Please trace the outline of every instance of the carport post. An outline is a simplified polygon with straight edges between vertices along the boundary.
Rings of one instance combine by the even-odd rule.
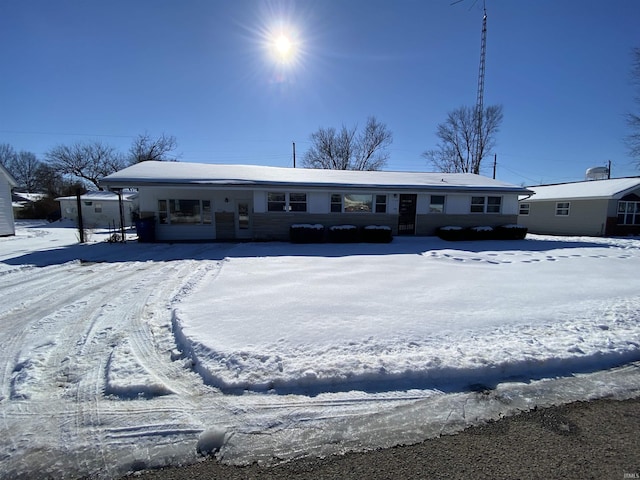
[[[126,240],[125,236],[124,219],[124,210],[122,194],[122,189],[117,189],[116,191],[118,196],[119,208],[120,221],[121,237],[123,244]]]
[[[84,232],[82,213],[81,189],[76,189],[77,212],[78,214],[78,223],[79,237],[80,243],[85,243]]]

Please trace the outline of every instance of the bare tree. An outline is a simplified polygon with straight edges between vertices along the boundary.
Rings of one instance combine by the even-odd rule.
[[[122,156],[113,147],[105,145],[99,142],[91,143],[77,143],[70,146],[60,145],[48,151],[46,157],[54,171],[60,175],[73,177],[88,182],[97,189],[101,189],[99,182],[102,178],[125,167],[125,162]]]
[[[0,164],[12,174],[13,177],[13,164],[17,158],[17,154],[11,144],[4,144],[0,144]]]
[[[631,113],[627,114],[627,122],[631,131],[626,138],[626,142],[631,156],[637,159],[636,167],[640,168],[640,112],[638,113]],[[632,81],[638,90],[635,98],[635,102],[640,108],[640,48],[634,48],[633,53]]]
[[[423,155],[434,167],[443,172],[450,173],[472,173],[479,174],[482,161],[495,145],[495,138],[503,118],[502,106],[494,105],[486,108],[483,113],[481,132],[478,140],[478,118],[475,108],[463,106],[450,112],[446,121],[438,125],[436,135],[440,141],[436,149],[425,151]]]
[[[21,151],[16,156],[11,168],[12,175],[20,187],[31,193],[37,191],[39,186],[37,172],[41,164],[34,153],[25,151]]]
[[[177,142],[174,136],[168,136],[163,133],[161,136],[154,140],[146,133],[137,136],[130,149],[130,160],[131,164],[140,163],[146,161],[177,161],[177,157],[168,155],[177,148]]]
[[[60,196],[68,196],[74,194],[79,188],[85,190],[86,190],[78,179],[74,180],[66,179],[55,170],[52,166],[45,162],[40,162],[39,166],[36,173],[38,189],[52,198]]]
[[[392,133],[385,124],[378,122],[376,118],[372,116],[367,119],[366,127],[358,134],[357,127],[347,128],[344,124],[338,132],[335,128],[321,128],[310,136],[312,145],[303,158],[303,166],[311,168],[342,170],[381,170],[386,164],[390,154],[385,150],[391,145],[393,138]]]

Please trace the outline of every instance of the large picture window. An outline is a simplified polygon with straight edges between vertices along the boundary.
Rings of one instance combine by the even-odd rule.
[[[343,194],[335,193],[330,195],[330,210],[333,214],[342,212],[349,213],[387,213],[387,194]]]
[[[158,201],[158,211],[159,223],[164,224],[176,225],[183,224],[212,224],[211,205],[210,200],[174,199],[163,199]]]
[[[344,204],[344,212],[372,212],[373,202],[373,195],[367,194],[345,194],[343,202]]]

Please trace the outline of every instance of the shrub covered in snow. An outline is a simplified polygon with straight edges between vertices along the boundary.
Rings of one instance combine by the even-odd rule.
[[[442,239],[451,241],[470,240],[513,240],[524,239],[528,231],[527,227],[513,224],[494,227],[488,226],[477,226],[465,228],[457,226],[447,226],[441,227],[436,230],[436,235]]]
[[[511,240],[524,239],[529,229],[525,226],[514,224],[505,225],[499,226],[495,228],[495,238],[498,239]]]
[[[466,232],[464,228],[457,226],[443,226],[436,229],[436,235],[440,238],[444,240],[453,241],[458,241],[466,239]]]
[[[323,225],[319,224],[293,224],[290,228],[290,241],[293,243],[320,243],[324,241],[325,229]]]
[[[466,240],[488,240],[494,238],[494,231],[493,227],[487,226],[475,226],[467,229],[466,234]]]
[[[359,234],[358,227],[354,225],[337,225],[329,228],[329,241],[335,243],[353,243],[359,241]]]
[[[391,227],[387,226],[374,225],[365,226],[362,230],[361,235],[363,242],[378,243],[388,243],[392,241],[392,231]]]

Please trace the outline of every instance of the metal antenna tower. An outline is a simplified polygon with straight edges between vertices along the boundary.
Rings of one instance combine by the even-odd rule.
[[[479,66],[476,111],[476,138],[474,156],[473,169],[472,173],[479,174],[479,169],[481,157],[483,150],[483,138],[482,133],[484,110],[483,101],[484,103],[484,91],[485,69],[486,47],[487,25],[487,21],[486,4],[484,4],[484,11],[482,28],[480,62]]]

